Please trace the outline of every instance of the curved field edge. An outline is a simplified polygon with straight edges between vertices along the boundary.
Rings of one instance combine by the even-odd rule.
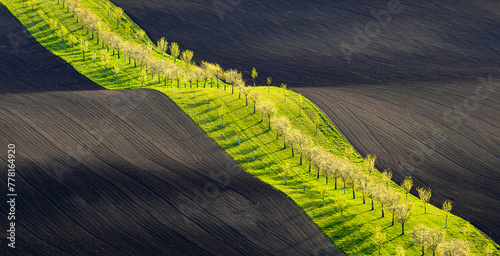
[[[165,93],[173,100],[246,170],[265,182],[269,183],[286,194],[298,204],[336,245],[340,249],[350,254],[376,254],[375,246],[371,236],[376,226],[384,226],[388,242],[381,252],[392,253],[396,245],[404,245],[410,255],[420,252],[420,246],[413,246],[410,235],[400,236],[400,225],[390,226],[390,217],[380,218],[380,210],[371,211],[367,201],[366,206],[358,199],[349,199],[344,222],[339,225],[339,214],[334,210],[333,203],[334,199],[343,194],[341,189],[334,191],[330,185],[326,199],[326,206],[321,207],[320,191],[325,182],[323,176],[317,181],[313,175],[307,173],[307,164],[298,167],[298,156],[292,158],[290,149],[283,150],[281,138],[277,141],[274,132],[267,132],[267,124],[260,122],[260,115],[254,115],[251,106],[245,107],[244,100],[238,100],[237,92],[233,95],[230,88],[226,91],[214,89],[167,89],[149,81],[145,87],[155,88]],[[84,61],[79,50],[75,48],[75,55],[70,47],[62,48],[57,36],[53,40],[50,30],[40,22],[36,15],[31,19],[31,13],[27,8],[23,8],[21,1],[4,1],[8,8],[43,46],[72,65],[76,70],[105,88],[114,89],[138,88],[142,86],[136,77],[139,68],[112,57],[112,63],[119,63],[122,69],[118,78],[118,85],[112,76],[104,76],[102,66],[88,58]],[[263,96],[272,100],[278,105],[280,114],[287,116],[298,129],[314,137],[315,143],[333,151],[337,156],[353,149],[338,132],[333,125],[319,109],[309,101],[305,99],[303,117],[297,117],[298,107],[295,101],[298,95],[288,91],[288,103],[283,102],[283,90],[272,87],[271,93],[266,93],[267,88],[257,88],[263,92]],[[434,207],[428,207],[428,213],[424,216],[417,198],[410,196],[409,200],[416,204],[414,217],[407,226],[407,232],[418,223],[423,223],[429,226],[439,226],[445,224],[442,211]],[[66,10],[61,8],[50,8],[57,3],[53,1],[41,1],[40,6],[47,14],[51,13],[67,26],[75,34],[82,38],[90,39],[90,35],[85,33]],[[483,246],[493,242],[474,228],[470,241],[474,252],[482,252]],[[466,221],[452,215],[447,231],[449,238],[463,238],[459,231]],[[228,107],[225,127],[221,126],[217,112],[217,99]],[[293,169],[286,187],[279,166],[283,162],[291,162]],[[315,135],[313,121],[319,115],[321,122],[319,132]],[[93,9],[112,26],[113,19],[107,19],[102,9]],[[131,22],[133,29],[139,29],[126,15],[122,22]],[[356,162],[363,161],[360,156],[354,152]],[[83,1],[87,6],[95,8],[94,3]],[[122,35],[123,30],[114,31]],[[391,186],[398,188],[397,184],[391,183]],[[210,101],[212,108],[206,108]],[[269,175],[269,164],[271,171]]]

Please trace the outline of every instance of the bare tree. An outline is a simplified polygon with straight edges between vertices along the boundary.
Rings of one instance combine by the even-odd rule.
[[[405,198],[405,202],[407,202],[408,193],[410,192],[413,185],[413,182],[412,177],[408,176],[407,176],[401,184],[401,188],[402,188],[406,196]]]
[[[252,91],[249,96],[251,102],[253,102],[254,108],[254,112],[253,112],[255,115],[256,111],[256,105],[259,100],[261,96],[260,92],[258,91]]]
[[[255,81],[258,76],[258,73],[255,67],[252,69],[251,77],[252,75],[253,81],[253,87],[257,86],[256,85]]]
[[[449,199],[445,200],[443,204],[442,209],[445,213],[445,228],[447,228],[447,223],[448,217],[452,208],[452,203]]]
[[[377,226],[375,230],[374,237],[373,236],[376,246],[377,244],[378,251],[378,255],[380,256],[381,254],[381,249],[386,239],[386,234],[382,232],[382,228],[379,226]]]
[[[429,188],[417,188],[417,191],[419,195],[419,199],[421,200],[424,205],[424,214],[426,214],[426,206],[429,201],[431,197],[431,189]]]

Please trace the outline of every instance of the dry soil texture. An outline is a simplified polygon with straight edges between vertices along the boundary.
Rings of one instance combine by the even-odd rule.
[[[4,166],[7,160],[7,144],[15,144],[16,148],[16,234],[16,249],[9,249],[4,234],[0,255],[263,255],[306,255],[327,253],[340,254],[333,245],[295,204],[283,194],[245,172],[179,108],[163,94],[150,90],[136,90],[118,91],[100,90],[61,60],[53,56],[26,35],[27,43],[16,46],[8,42],[9,33],[25,33],[20,24],[2,7],[0,11],[0,22],[8,25],[0,30],[1,59],[3,66],[0,76],[0,145],[3,149],[0,158]],[[9,224],[6,217],[10,210],[3,195],[4,202],[0,204],[1,226],[4,233]],[[7,189],[7,171],[3,170],[0,189],[5,196]],[[50,64],[39,66],[37,60],[50,60]],[[51,80],[56,74],[64,77]],[[36,71],[23,73],[18,69]],[[37,58],[29,57],[34,52]]]
[[[453,213],[468,219],[496,240],[500,242],[500,159],[499,84],[500,76],[500,2],[487,0],[473,1],[394,1],[292,1],[278,0],[262,1],[252,0],[232,1],[112,0],[119,5],[155,40],[163,36],[195,52],[195,59],[217,62],[226,68],[239,68],[250,82],[249,72],[253,66],[259,70],[258,84],[263,85],[267,76],[273,76],[275,85],[286,82],[319,105],[360,152],[376,154],[379,158],[377,165],[380,169],[391,168],[395,173],[394,181],[401,182],[405,175],[413,175],[417,186],[432,186],[433,192],[432,204],[440,205],[445,197],[454,200]],[[476,79],[481,76],[486,79],[490,74],[496,86],[486,87]],[[432,145],[432,134],[441,131],[446,139]],[[481,98],[478,106],[474,100],[463,103],[466,98],[475,95],[476,88]],[[402,171],[400,165],[407,166],[410,170]]]

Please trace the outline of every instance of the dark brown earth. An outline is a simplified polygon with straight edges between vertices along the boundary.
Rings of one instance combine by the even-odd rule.
[[[0,21],[12,28],[0,30],[0,55],[4,66],[0,74],[0,145],[4,153],[0,155],[1,163],[7,163],[7,144],[16,145],[16,249],[8,249],[5,235],[0,255],[307,255],[340,254],[300,208],[282,193],[245,172],[178,107],[163,94],[152,90],[132,90],[120,91],[96,90],[97,86],[85,79],[69,66],[35,44],[22,44],[19,53],[8,43],[6,30],[23,33],[22,26],[1,6]],[[4,203],[0,204],[0,215],[7,216],[9,210],[4,196]],[[5,171],[0,182],[2,191],[7,191],[7,175]],[[64,78],[49,80],[55,66]],[[30,47],[39,47],[36,53],[39,58],[29,59]],[[36,65],[36,60],[51,60],[51,64],[40,67]],[[0,223],[4,233],[10,223],[2,217]],[[22,75],[18,70],[40,70],[40,74],[31,72]],[[67,84],[74,81],[75,87]]]
[[[320,106],[346,137],[364,155],[369,153],[378,155],[377,168],[394,170],[394,180],[399,183],[407,175],[413,175],[417,186],[431,186],[433,190],[432,204],[439,206],[446,197],[454,201],[453,213],[469,220],[498,242],[500,241],[500,120],[500,3],[491,0],[469,1],[401,1],[402,8],[389,8],[397,1],[290,1],[280,0],[260,1],[254,0],[230,1],[112,0],[120,6],[155,40],[163,36],[195,52],[195,59],[220,63],[224,68],[240,68],[250,83],[249,71],[255,66],[259,71],[258,84],[263,85],[267,76],[273,76],[275,86],[284,81]],[[446,139],[433,146],[430,140],[434,131],[442,132]],[[390,21],[384,16],[379,24],[372,13],[380,13],[392,9]],[[489,88],[478,81],[478,77],[488,78],[491,74],[493,84]],[[347,57],[344,45],[355,46],[358,40],[358,50]],[[466,98],[475,95],[476,88],[482,99],[472,98],[464,110],[463,102]],[[456,107],[458,112],[448,112]],[[228,7],[229,1],[235,4]]]

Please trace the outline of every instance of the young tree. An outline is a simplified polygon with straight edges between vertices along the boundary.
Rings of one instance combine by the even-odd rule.
[[[285,163],[281,166],[281,170],[282,169],[285,180],[285,185],[287,185],[287,180],[290,168],[290,166],[288,162],[286,163]]]
[[[74,53],[74,49],[75,43],[76,45],[78,41],[77,39],[74,35],[70,34],[68,38],[68,43],[71,45],[72,49],[72,56]]]
[[[116,7],[114,10],[113,15],[117,22],[117,29],[119,29],[120,20],[122,17],[124,13],[123,9],[119,7]]]
[[[52,39],[54,38],[55,30],[57,29],[58,25],[59,24],[57,19],[53,18],[49,18],[49,27],[52,33]]]
[[[88,49],[88,41],[83,39],[81,39],[80,42],[80,50],[82,51],[83,57],[83,61],[85,61],[85,54]]]
[[[112,2],[106,1],[104,5],[104,7],[107,13],[108,18],[109,18],[111,9],[112,8],[111,3]]]
[[[447,228],[447,223],[448,217],[452,208],[452,203],[451,201],[447,199],[443,204],[442,209],[445,213],[445,228]]]
[[[260,100],[257,106],[258,111],[262,112],[264,117],[265,115],[268,119],[269,120],[268,125],[268,131],[272,130],[271,129],[271,120],[274,115],[275,115],[277,111],[276,107],[273,102],[266,100]]]
[[[35,10],[38,3],[38,0],[29,0],[28,3],[28,5],[31,10],[31,16],[32,18],[34,14],[34,10]],[[23,1],[24,3],[24,0]]]
[[[141,42],[143,39],[145,35],[145,32],[142,30],[138,30],[135,35],[138,41]]]
[[[325,206],[325,199],[327,190],[327,186],[324,186],[322,190],[321,189],[322,201],[322,206]]]
[[[382,232],[382,228],[379,226],[377,226],[375,230],[374,237],[373,236],[376,246],[377,244],[378,251],[378,255],[380,256],[381,254],[381,249],[386,239],[386,234]]]
[[[272,78],[270,77],[267,78],[268,94],[270,91],[270,86],[272,82]]]
[[[414,243],[422,245],[421,246],[422,255],[425,255],[425,247],[428,246],[430,234],[431,233],[429,228],[426,226],[422,224],[418,224],[413,230],[412,232],[414,241]]]
[[[147,80],[147,74],[146,70],[141,70],[143,71],[140,71],[139,75],[139,79],[141,83],[141,87],[144,87],[144,85]]]
[[[401,188],[402,188],[406,196],[405,198],[405,202],[407,202],[408,193],[409,193],[413,185],[413,181],[411,176],[407,176],[401,184]]]
[[[372,171],[375,170],[375,166],[376,156],[369,154],[368,154],[365,159],[364,164],[365,162],[365,168],[369,173],[371,176]]]
[[[299,112],[299,116],[301,116],[301,112],[304,99],[301,93],[299,93],[298,96],[298,100]]]
[[[283,89],[284,93],[284,102],[286,102],[286,96],[287,88],[287,84],[282,83],[280,87]]]
[[[64,44],[66,36],[67,36],[68,32],[67,28],[63,25],[61,25],[60,28],[61,29],[57,32],[59,32],[59,36],[61,40],[62,48],[64,48]]]
[[[253,87],[257,86],[256,85],[255,81],[258,76],[258,73],[255,67],[252,69],[252,73],[251,75],[253,79]]]
[[[259,91],[254,91],[250,93],[249,97],[251,102],[253,102],[254,108],[254,112],[253,112],[255,115],[256,111],[256,105],[259,100],[261,95]]]
[[[185,62],[186,66],[190,65],[193,57],[193,51],[187,50],[186,50],[182,52],[181,56],[181,60]]]
[[[113,73],[115,74],[116,84],[118,84],[118,75],[120,71],[120,70],[119,66],[115,64],[113,68]]]
[[[340,221],[342,224],[343,218],[343,212],[345,211],[347,204],[346,205],[346,200],[344,196],[340,196],[340,198],[335,201],[335,207],[336,211],[340,212],[341,217]]]
[[[180,52],[179,45],[176,43],[174,42],[170,44],[170,54],[174,59],[174,63],[175,63],[180,54]]]
[[[471,231],[470,223],[467,221],[464,226],[465,227],[462,227],[460,231],[461,231],[461,232],[464,236],[466,239],[467,244],[469,247],[469,238]]]
[[[223,102],[221,101],[219,101],[219,107],[220,105],[218,112],[219,116],[221,119],[222,127],[224,127],[224,117],[226,114],[227,113],[226,108]]]
[[[96,64],[95,61],[97,57],[97,53],[94,51],[91,52],[91,57],[93,61],[93,66],[95,67]]]
[[[292,152],[292,157],[294,157],[295,156],[294,151],[295,148],[302,134],[301,134],[300,130],[292,128],[287,132],[286,141],[286,143],[291,146]],[[327,178],[328,180],[328,175]]]
[[[411,210],[412,204],[410,203],[405,203],[403,204],[398,204],[396,207],[396,218],[398,222],[402,224],[402,235],[404,235],[404,225],[407,223],[411,216],[412,211]]]
[[[168,41],[164,38],[166,37],[161,37],[157,42],[157,46],[159,51],[161,52],[162,58],[162,60],[165,53],[166,55],[166,51],[168,50]]]
[[[41,25],[41,28],[43,23],[44,25],[45,20],[45,12],[42,10],[37,10],[37,14],[39,17],[41,21],[40,27]]]
[[[389,183],[392,178],[392,172],[388,170],[384,170],[383,175],[382,177],[384,182],[386,183],[386,187],[389,187]]]
[[[429,188],[417,188],[417,191],[419,195],[419,199],[421,200],[424,205],[424,214],[426,214],[426,206],[429,201],[431,197],[431,189]]]
[[[107,68],[110,62],[110,57],[106,50],[101,50],[101,55],[100,57],[101,63],[105,70],[105,75],[107,78]]]
[[[396,256],[405,256],[405,249],[401,246],[397,246],[395,250]]]

